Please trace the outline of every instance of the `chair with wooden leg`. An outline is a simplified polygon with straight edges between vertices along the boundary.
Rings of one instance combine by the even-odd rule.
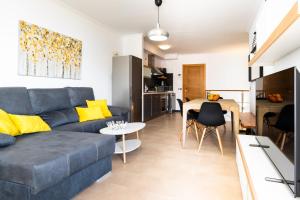
[[[201,107],[200,110],[197,120],[197,123],[199,123],[205,126],[205,127],[202,134],[199,146],[198,151],[200,151],[204,138],[208,136],[209,134],[216,133],[216,134],[218,141],[220,150],[222,155],[223,155],[223,148],[222,143],[218,129],[219,126],[223,126],[226,122],[223,114],[222,109],[219,103],[216,103],[204,102]]]
[[[189,111],[187,114],[187,123],[186,121],[187,134],[189,133],[191,128],[194,127],[195,131],[195,133],[197,141],[199,141],[198,134],[198,128],[196,123],[194,122],[197,120],[198,116],[198,112],[193,112]],[[181,99],[177,99],[178,104],[179,104],[181,116],[183,115],[183,103]],[[181,141],[182,134],[181,135],[180,133],[179,138]]]
[[[283,107],[279,114],[277,122],[275,124],[270,126],[273,127],[281,131],[276,142],[278,146],[280,142],[280,149],[283,150],[285,143],[289,133],[293,133],[294,131],[294,104],[290,104]]]

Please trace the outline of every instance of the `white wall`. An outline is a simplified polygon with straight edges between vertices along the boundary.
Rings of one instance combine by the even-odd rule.
[[[121,55],[132,55],[137,57],[143,59],[143,51],[144,53],[143,46],[144,41],[143,34],[141,33],[136,33],[134,34],[128,34],[121,37],[122,46],[122,50]]]
[[[212,53],[208,54],[183,54],[178,56],[178,59],[174,60],[165,60],[164,65],[169,73],[173,73],[174,79],[174,91],[176,94],[176,98],[182,98],[182,91],[177,88],[182,88],[182,77],[177,75],[182,73],[182,64],[206,64],[206,90],[250,90],[250,85],[248,81],[248,74],[247,53]],[[220,94],[226,98],[234,98],[239,102],[241,97],[236,93],[226,93]],[[245,102],[249,102],[249,94],[246,94]],[[249,105],[247,104],[246,110],[249,110]]]
[[[145,50],[152,53],[153,54],[162,58],[165,56],[165,53],[161,50],[158,48],[159,47],[155,45],[150,43],[151,42],[145,41],[144,42],[144,50]]]
[[[0,19],[1,28],[0,33],[0,53],[1,57],[0,68],[0,86],[25,86],[31,88],[58,87],[73,86],[88,86],[93,87],[97,98],[106,98],[110,102],[111,96],[112,55],[121,50],[121,44],[120,35],[116,32],[96,22],[82,14],[60,2],[55,0],[10,0],[2,3],[0,9],[1,16]],[[49,78],[17,76],[18,54],[18,24],[19,20],[23,20],[27,22],[35,24],[80,40],[83,42],[83,50],[81,74],[81,80],[73,80]]]

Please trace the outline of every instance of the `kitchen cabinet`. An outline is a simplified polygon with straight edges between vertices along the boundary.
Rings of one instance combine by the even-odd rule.
[[[287,0],[283,1],[277,0],[273,0],[264,2],[262,7],[257,18],[256,22],[253,27],[256,27],[252,31],[256,30],[257,46],[257,51],[251,59],[248,65],[252,67],[261,66],[274,66],[276,62],[289,54],[299,48],[300,43],[296,36],[299,35],[299,21],[300,17],[299,6],[299,2],[295,0]]]
[[[152,117],[155,117],[160,116],[162,111],[161,110],[161,95],[159,94],[155,94],[151,95],[152,97]]]
[[[262,2],[262,3],[261,7],[256,17],[256,20],[254,26],[256,30],[257,34],[257,39],[256,37],[257,45],[257,49],[260,49],[264,43],[265,43],[272,33],[280,23],[292,7],[297,1],[295,0],[270,0],[272,1],[268,1]]]
[[[151,73],[151,68],[149,67],[144,66],[144,77],[149,78],[151,78],[152,72]]]
[[[147,121],[160,116],[166,112],[161,110],[163,109],[162,108],[161,97],[165,95],[166,94],[145,94],[144,97],[144,121]]]
[[[144,95],[144,121],[147,121],[151,119],[152,115],[152,95]]]
[[[155,56],[150,54],[148,54],[148,67],[154,67],[155,63]]]

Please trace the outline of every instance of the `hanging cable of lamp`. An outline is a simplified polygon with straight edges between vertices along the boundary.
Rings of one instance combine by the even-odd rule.
[[[157,17],[158,17],[156,28],[153,29],[149,31],[147,35],[150,40],[155,41],[164,41],[168,39],[169,37],[169,33],[166,31],[160,28],[160,21],[159,8],[162,4],[162,0],[155,0],[155,5],[156,5],[158,9],[158,13]]]

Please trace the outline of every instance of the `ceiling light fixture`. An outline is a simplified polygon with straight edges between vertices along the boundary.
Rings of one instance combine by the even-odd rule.
[[[162,50],[167,50],[171,48],[171,45],[166,44],[164,45],[159,45],[159,48]]]
[[[156,28],[153,29],[148,32],[148,34],[147,34],[149,39],[153,41],[164,41],[168,39],[169,37],[169,33],[166,31],[160,28],[159,13],[159,8],[162,4],[162,0],[155,0],[155,3],[158,9],[158,19]]]

